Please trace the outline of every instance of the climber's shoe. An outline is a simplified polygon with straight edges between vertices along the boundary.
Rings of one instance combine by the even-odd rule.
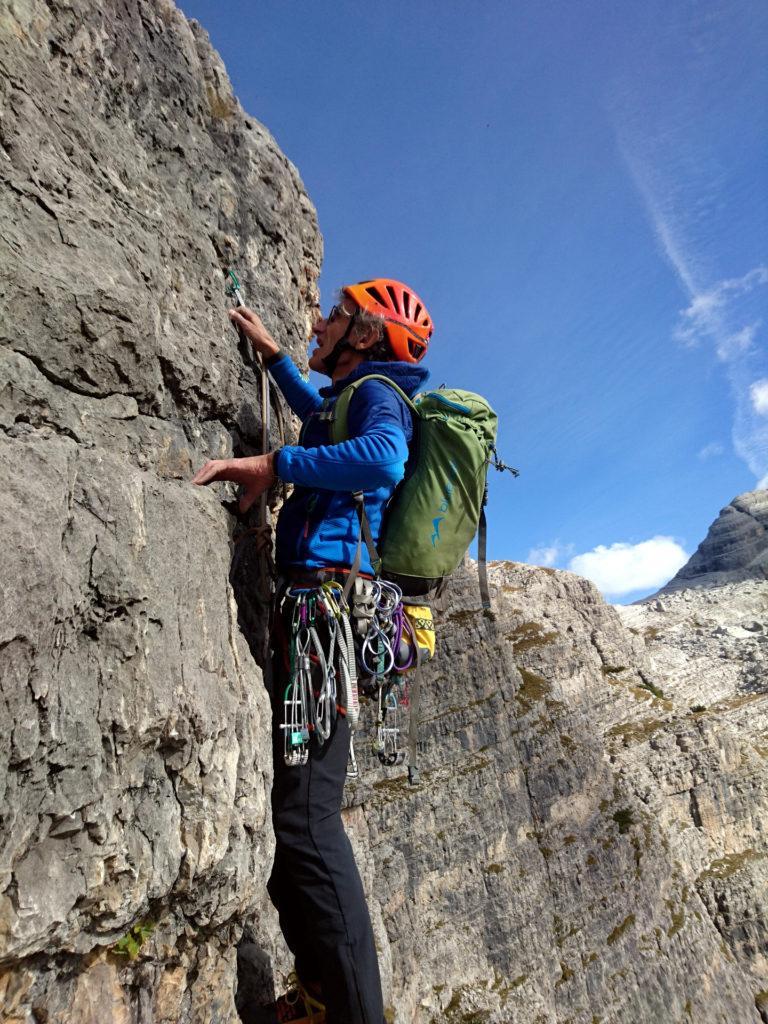
[[[294,971],[286,978],[287,991],[269,1007],[257,1012],[254,1023],[262,1024],[325,1024],[326,1019],[325,1006],[319,999],[320,986],[312,985],[305,986]]]

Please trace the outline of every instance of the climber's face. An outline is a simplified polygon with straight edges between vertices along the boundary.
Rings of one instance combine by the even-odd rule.
[[[309,368],[319,372],[324,372],[324,361],[331,353],[339,340],[343,337],[349,326],[350,319],[354,314],[356,306],[352,300],[345,296],[343,301],[333,307],[327,317],[318,319],[313,325],[313,332],[317,347],[311,352],[309,360]]]

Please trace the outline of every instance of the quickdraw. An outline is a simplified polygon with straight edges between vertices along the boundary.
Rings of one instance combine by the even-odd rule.
[[[314,734],[321,745],[329,738],[338,708],[336,701],[340,699],[353,731],[359,718],[359,705],[354,647],[348,613],[339,584],[327,583],[317,588],[289,588],[284,595],[284,602],[290,602],[289,677],[283,696],[283,720],[282,724],[285,763],[291,767],[307,764],[310,738]],[[321,632],[327,643],[324,647]]]
[[[381,580],[356,580],[352,611],[356,629],[361,641],[360,662],[362,671],[368,678],[361,682],[365,692],[378,696],[377,722],[374,749],[380,762],[389,767],[403,764],[407,755],[401,744],[400,707],[408,707],[408,690],[402,675],[414,666],[417,648],[415,635],[409,619],[404,613],[402,591],[394,584]]]
[[[340,706],[343,710],[352,731],[347,777],[357,777],[358,771],[354,750],[354,732],[359,720],[359,688],[378,699],[376,731],[373,747],[380,762],[388,767],[403,764],[407,753],[401,745],[401,709],[409,705],[407,684],[403,675],[418,662],[417,641],[410,619],[403,613],[402,592],[396,585],[385,581],[357,578],[350,606],[345,599],[342,584],[332,580],[315,587],[288,587],[283,596],[285,621],[290,622],[288,644],[289,679],[283,694],[283,714],[284,760],[289,767],[307,764],[310,739],[314,735],[320,745],[329,738]]]
[[[395,679],[382,684],[379,688],[379,695],[376,738],[374,748],[380,762],[388,767],[399,766],[405,761],[406,751],[400,747],[401,732],[399,718],[399,705],[405,703],[406,698],[398,692],[404,690],[401,679]]]

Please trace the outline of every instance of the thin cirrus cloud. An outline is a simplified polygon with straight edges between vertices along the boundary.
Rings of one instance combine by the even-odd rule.
[[[709,289],[698,291],[693,295],[690,304],[680,315],[680,322],[675,332],[676,339],[686,344],[695,345],[709,338],[714,344],[718,358],[723,362],[728,363],[736,360],[753,350],[762,322],[760,317],[744,324],[744,319],[750,316],[745,300],[757,289],[768,284],[768,267],[758,266],[739,278],[722,280]]]
[[[673,8],[662,47],[643,57],[643,65],[630,59],[618,74],[609,102],[619,151],[662,252],[687,296],[687,305],[680,312],[673,338],[679,343],[712,351],[724,369],[733,395],[732,443],[735,451],[761,482],[768,478],[768,422],[762,385],[768,380],[765,319],[768,308],[768,266],[753,242],[742,249],[738,228],[754,222],[753,190],[759,189],[764,160],[741,161],[728,147],[726,110],[745,115],[742,130],[745,147],[758,141],[761,121],[744,106],[741,89],[759,91],[763,76],[751,49],[748,62],[739,74],[739,89],[733,87],[726,71],[762,22],[753,4],[735,2],[730,5],[713,5],[706,18],[698,8]],[[739,269],[739,273],[722,273],[724,267]]]
[[[707,461],[711,459],[716,458],[724,454],[725,450],[723,444],[716,442],[711,442],[702,448],[698,453],[698,458],[703,461]]]
[[[685,344],[696,345],[708,342],[713,345],[718,358],[726,366],[734,399],[733,446],[738,456],[746,463],[757,479],[757,487],[764,487],[768,478],[768,378],[759,375],[765,372],[766,360],[761,338],[763,323],[759,315],[761,303],[765,302],[765,290],[768,283],[768,267],[758,266],[739,278],[722,280],[712,287],[694,293],[688,307],[683,311],[674,337]]]
[[[765,353],[762,336],[765,332],[763,318],[768,282],[768,266],[759,265],[737,278],[724,278],[707,287],[698,282],[706,276],[694,245],[687,245],[679,211],[687,195],[686,185],[680,182],[665,201],[665,183],[650,161],[639,156],[640,143],[625,134],[620,139],[620,148],[631,177],[642,199],[661,249],[689,296],[689,305],[681,311],[674,335],[675,340],[690,347],[710,345],[726,369],[734,400],[732,439],[735,452],[748,466],[758,480],[757,487],[764,487],[768,481],[768,400]]]
[[[671,537],[660,535],[635,544],[617,543],[609,545],[599,545],[591,551],[572,557],[568,567],[571,571],[592,581],[605,597],[620,597],[636,591],[656,589],[669,581],[687,561],[689,557],[681,545]]]
[[[756,413],[761,416],[768,416],[768,379],[762,379],[753,383],[750,389],[750,395],[753,407]]]

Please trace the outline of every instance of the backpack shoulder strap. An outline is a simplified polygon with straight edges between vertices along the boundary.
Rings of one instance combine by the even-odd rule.
[[[359,378],[343,389],[336,399],[331,410],[323,417],[328,420],[330,440],[331,444],[336,444],[349,439],[348,422],[348,415],[350,404],[359,387],[367,381],[374,380],[382,381],[395,391],[404,402],[414,415],[418,415],[417,407],[411,399],[398,385],[385,375],[379,374],[371,374]]]

